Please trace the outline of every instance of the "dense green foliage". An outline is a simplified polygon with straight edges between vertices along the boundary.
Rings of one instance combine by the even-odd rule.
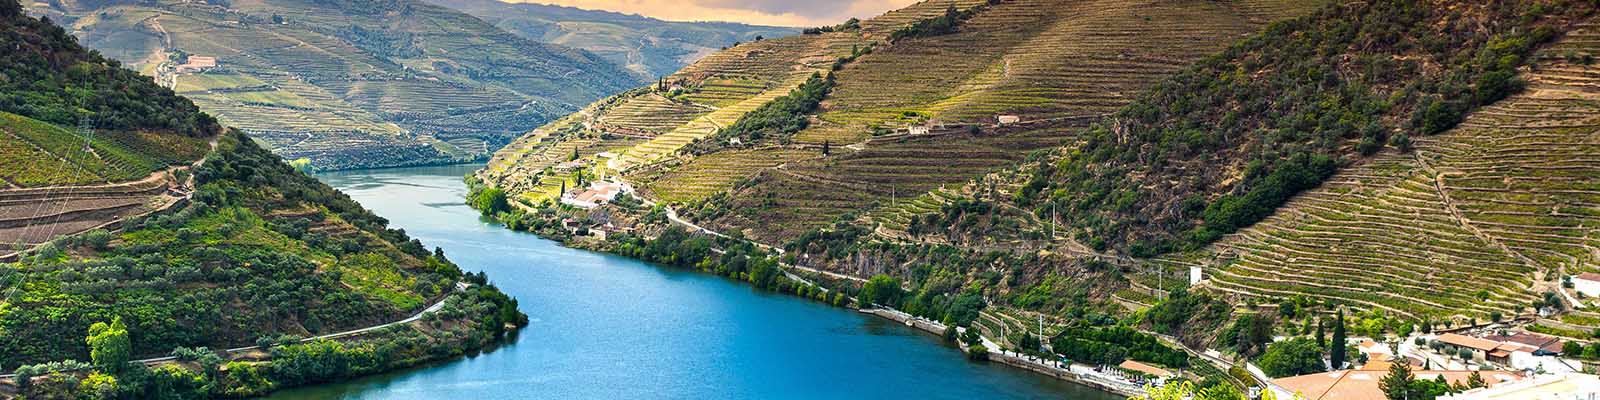
[[[1098,328],[1068,328],[1051,340],[1051,349],[1072,361],[1102,365],[1115,365],[1127,359],[1158,364],[1169,367],[1178,368],[1188,367],[1188,354],[1165,346],[1155,337],[1124,326],[1114,326]]]
[[[1449,6],[1414,0],[1376,0],[1335,3],[1309,16],[1281,22],[1173,76],[1085,132],[1083,146],[1061,155],[1055,163],[1042,163],[1016,197],[1043,217],[1054,208],[1076,229],[1080,240],[1102,239],[1139,257],[1199,247],[1239,228],[1257,222],[1296,193],[1317,186],[1341,164],[1378,150],[1386,143],[1408,144],[1412,136],[1434,134],[1454,126],[1466,113],[1521,89],[1515,71],[1538,45],[1549,40],[1573,16],[1591,12],[1591,4],[1563,1],[1489,2],[1448,2]]]
[[[936,36],[954,33],[962,22],[986,10],[989,5],[997,4],[999,0],[992,0],[986,4],[964,10],[957,10],[953,3],[948,7],[943,15],[916,21],[891,33],[889,42],[895,42],[905,38],[910,38]]]
[[[1313,338],[1295,338],[1270,344],[1260,358],[1256,360],[1256,364],[1269,376],[1276,378],[1301,375],[1324,371],[1325,367],[1322,358],[1322,349]]]
[[[75,126],[83,116],[92,116],[98,128],[118,130],[146,130],[170,132],[193,136],[211,136],[221,129],[215,119],[203,113],[191,102],[131,70],[122,69],[119,62],[102,57],[97,51],[83,49],[72,35],[46,20],[35,19],[22,14],[16,0],[0,0],[0,47],[6,50],[0,54],[0,110],[64,126]]]
[[[129,338],[127,329],[120,317],[115,317],[110,325],[103,322],[97,322],[90,326],[86,342],[90,349],[90,358],[96,367],[106,371],[119,371],[126,366],[131,357],[132,346]]]
[[[731,140],[736,138],[745,145],[752,145],[765,139],[772,138],[781,141],[786,141],[794,134],[809,126],[809,113],[815,109],[836,83],[831,73],[826,76],[815,74],[802,84],[786,95],[775,99],[741,116],[738,120],[702,142],[716,143],[726,145]],[[711,149],[703,149],[704,145],[692,146],[691,151],[703,152]]]
[[[280,162],[278,158],[239,135],[225,135],[218,149],[194,174],[200,186],[188,207],[124,223],[126,230],[105,250],[93,250],[94,244],[64,241],[57,248],[73,248],[72,255],[59,251],[18,264],[0,266],[8,275],[19,274],[20,285],[0,317],[0,364],[16,365],[68,358],[88,359],[91,351],[83,340],[69,340],[91,323],[123,319],[136,356],[165,353],[175,347],[244,345],[260,335],[283,333],[309,334],[331,332],[400,318],[450,289],[464,275],[438,253],[429,251],[346,196]],[[348,230],[347,235],[321,230],[318,226]]]
[[[863,304],[868,304],[883,305],[893,307],[899,304],[904,292],[898,279],[882,274],[878,274],[870,278],[862,287],[860,297]]]

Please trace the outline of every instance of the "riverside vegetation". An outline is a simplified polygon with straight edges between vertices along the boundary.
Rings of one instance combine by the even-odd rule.
[[[95,166],[86,158],[73,158],[86,138],[67,133],[55,125],[92,115],[106,122],[88,148],[110,161],[109,156],[151,161],[149,165],[186,164],[199,160],[198,166],[185,172],[194,192],[178,205],[138,217],[124,218],[105,228],[55,239],[24,252],[16,262],[0,264],[0,367],[17,375],[0,382],[26,398],[213,398],[258,396],[277,389],[340,380],[457,356],[493,345],[527,318],[516,309],[516,301],[501,293],[483,275],[464,274],[438,250],[430,250],[364,209],[348,197],[301,173],[237,131],[225,130],[193,104],[118,64],[79,46],[74,38],[50,22],[25,16],[15,1],[0,1],[0,22],[7,45],[32,57],[5,57],[0,69],[9,75],[35,77],[32,89],[18,92],[0,107],[15,125],[6,125],[9,133],[28,138],[34,151],[54,151],[74,165]],[[441,301],[439,308],[418,320],[333,339],[298,340],[397,321]],[[112,182],[131,179],[134,174],[101,174],[89,181],[58,181],[58,185]],[[43,137],[74,144],[75,148],[54,148]],[[160,118],[141,118],[139,110],[163,110]],[[175,360],[141,363],[133,360],[173,355]],[[46,133],[11,131],[23,125]],[[220,348],[257,347],[229,353]]]

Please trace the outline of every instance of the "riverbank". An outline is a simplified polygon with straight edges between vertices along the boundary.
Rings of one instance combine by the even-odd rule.
[[[1012,367],[1100,390],[1109,393],[1128,397],[1146,395],[1144,388],[1134,384],[1094,375],[1092,371],[1077,370],[1073,365],[1063,369],[1059,362],[1048,361],[1006,351],[985,337],[983,339],[989,352],[989,360]],[[895,310],[874,308],[858,310],[859,312],[896,322],[937,336],[942,334],[948,328],[944,324]],[[961,350],[966,351],[966,346],[958,343]]]

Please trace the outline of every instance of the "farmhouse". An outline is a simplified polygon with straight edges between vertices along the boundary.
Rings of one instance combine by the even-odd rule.
[[[203,56],[188,56],[185,63],[177,66],[176,73],[183,73],[198,72],[208,70],[217,66],[217,60],[215,57]]]
[[[925,135],[931,133],[931,126],[925,125],[913,125],[908,128],[908,133],[911,135]]]
[[[562,194],[560,202],[566,204],[581,208],[588,209],[611,202],[620,194],[631,192],[632,188],[628,184],[605,181],[592,182],[588,189],[579,191],[571,191]]]
[[[1600,273],[1590,272],[1586,272],[1572,277],[1573,289],[1578,292],[1590,297],[1600,297]]]
[[[1020,117],[1015,115],[998,115],[997,118],[997,124],[1002,125],[1015,124],[1020,122]]]
[[[1453,351],[1460,351],[1464,349],[1471,351],[1473,360],[1504,365],[1513,366],[1514,355],[1519,359],[1540,355],[1552,354],[1540,346],[1512,341],[1504,342],[1488,338],[1477,338],[1452,333],[1439,336],[1437,340]],[[1517,338],[1519,340],[1538,341],[1537,337],[1529,335]],[[1542,345],[1555,347],[1560,345],[1546,342]]]

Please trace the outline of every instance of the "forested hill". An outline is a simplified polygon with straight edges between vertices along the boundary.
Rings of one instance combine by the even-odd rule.
[[[93,117],[98,126],[109,129],[159,131],[206,138],[218,133],[221,129],[216,120],[203,113],[191,102],[131,71],[121,68],[121,63],[101,56],[98,52],[84,50],[77,45],[77,40],[60,27],[37,19],[24,17],[15,0],[0,1],[0,47],[5,49],[0,61],[0,110],[54,124],[73,126],[83,117]]]
[[[28,12],[63,21],[85,44],[123,62],[188,97],[224,123],[265,141],[275,152],[291,160],[303,158],[321,169],[391,166],[473,159],[485,156],[517,135],[588,103],[642,83],[645,79],[592,53],[579,49],[524,39],[456,10],[412,0],[253,0],[199,2],[175,1],[29,2]]]
[[[670,74],[706,55],[740,42],[798,34],[801,29],[720,22],[672,22],[636,15],[543,4],[505,2],[497,0],[426,0],[431,3],[453,8],[473,15],[507,31],[529,39],[588,50],[649,79]]]
[[[32,398],[194,398],[255,396],[281,388],[350,378],[419,364],[479,349],[526,322],[515,304],[479,275],[464,274],[437,249],[430,250],[339,192],[299,172],[237,131],[219,133],[216,123],[182,98],[80,46],[58,26],[23,15],[13,0],[0,0],[0,37],[6,49],[23,49],[0,58],[0,81],[9,85],[0,114],[0,141],[8,186],[0,188],[1,239],[8,245],[34,235],[57,235],[0,263],[0,374],[15,372],[18,377],[0,380],[0,392]],[[406,323],[333,341],[299,339],[399,321],[434,304],[443,304],[423,322]],[[128,360],[176,355],[181,362],[149,367]],[[69,131],[83,114],[97,117],[92,133]],[[67,226],[78,212],[112,219]],[[234,353],[219,350],[253,345],[260,347]],[[121,197],[132,197],[131,205],[118,206]]]

